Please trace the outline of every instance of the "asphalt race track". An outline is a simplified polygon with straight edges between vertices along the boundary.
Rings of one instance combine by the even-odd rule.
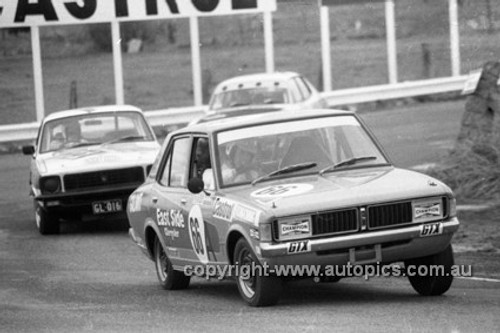
[[[168,292],[160,289],[157,283],[154,266],[129,239],[126,223],[65,224],[60,236],[41,236],[35,228],[31,201],[28,196],[28,173],[29,157],[18,155],[0,155],[0,277],[0,332],[78,332],[97,331],[101,332],[178,331],[204,332],[247,331],[302,332],[312,331],[427,332],[498,332],[500,328],[500,282],[456,279],[450,291],[443,297],[418,297],[405,278],[352,278],[329,284],[318,284],[306,280],[287,283],[279,305],[269,308],[253,308],[246,306],[240,298],[235,284],[231,281],[193,279],[189,290]],[[436,104],[426,104],[402,109],[362,114],[363,118],[371,127],[397,165],[408,167],[437,162],[454,143],[463,110],[463,102],[448,102]]]

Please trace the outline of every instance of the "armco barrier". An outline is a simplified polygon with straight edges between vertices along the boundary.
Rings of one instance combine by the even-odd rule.
[[[463,89],[468,76],[458,76],[456,77],[450,77],[417,81],[406,82],[395,84],[381,85],[358,88],[340,90],[321,93],[327,101],[330,107],[342,105],[392,99],[459,91]],[[190,106],[192,107],[175,108],[153,111],[146,111],[145,114],[149,122],[154,126],[172,126],[185,124],[204,113],[205,106]],[[33,123],[5,125],[0,125],[0,142],[18,141],[34,139],[36,136],[39,123]]]
[[[322,93],[323,97],[326,98],[329,105],[334,106],[375,101],[426,95],[457,91],[462,91],[468,76],[458,76],[456,77],[450,77],[417,81],[412,81],[395,84],[380,85],[340,90]]]

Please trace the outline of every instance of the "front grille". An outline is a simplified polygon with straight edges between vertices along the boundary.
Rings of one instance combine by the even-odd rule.
[[[348,210],[344,210],[328,212],[319,213],[319,214],[312,215],[312,224],[313,236],[320,235],[332,234],[349,232],[358,231],[358,226],[357,209],[350,209]]]
[[[144,182],[144,172],[142,167],[134,167],[136,168],[131,168],[115,170],[110,170],[75,174],[65,175],[64,177],[65,191],[75,191],[99,188],[105,188],[112,185],[121,185],[136,184]]]
[[[398,203],[388,204],[373,206],[368,206],[368,223],[369,229],[374,229],[388,227],[412,222],[412,206],[411,201]]]

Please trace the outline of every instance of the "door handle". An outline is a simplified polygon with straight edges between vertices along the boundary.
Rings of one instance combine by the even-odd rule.
[[[156,197],[152,197],[151,201],[152,199],[152,203],[156,203],[155,204],[158,202],[158,198]]]
[[[187,200],[183,198],[182,200],[181,198],[181,204],[184,205],[187,203]]]

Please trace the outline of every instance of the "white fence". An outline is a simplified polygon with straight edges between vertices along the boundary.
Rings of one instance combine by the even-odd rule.
[[[393,84],[381,85],[333,91],[321,93],[327,101],[330,107],[342,105],[392,99],[459,91],[462,91],[469,76],[457,76],[451,77],[408,82]],[[152,111],[146,111],[145,114],[152,126],[173,126],[185,124],[193,119],[202,115],[204,111],[204,107],[192,107],[175,108]],[[28,140],[35,139],[39,124],[35,122],[33,123],[6,125],[0,125],[0,142],[4,142]]]

